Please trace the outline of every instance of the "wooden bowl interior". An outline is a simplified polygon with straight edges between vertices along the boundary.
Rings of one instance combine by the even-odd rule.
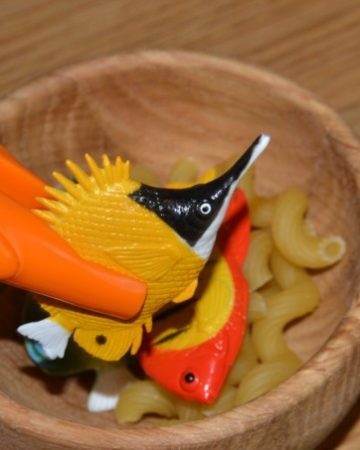
[[[65,71],[22,90],[0,104],[0,139],[24,164],[49,181],[52,169],[64,170],[64,159],[70,158],[83,165],[83,153],[88,152],[98,158],[104,151],[147,165],[163,178],[172,163],[182,156],[194,157],[203,169],[224,160],[233,153],[241,153],[260,132],[268,132],[272,137],[272,143],[257,165],[257,188],[263,194],[273,194],[295,184],[304,187],[311,196],[310,218],[319,232],[343,235],[348,245],[346,259],[329,271],[313,273],[321,292],[321,304],[316,312],[288,329],[287,334],[290,343],[305,361],[320,350],[345,315],[354,297],[360,268],[355,262],[360,254],[360,241],[352,239],[360,228],[360,206],[354,174],[341,150],[341,143],[329,132],[322,119],[287,91],[272,85],[256,71],[244,68],[243,73],[193,58],[144,56],[114,58]],[[112,414],[88,414],[85,407],[89,378],[54,379],[42,375],[27,359],[21,341],[15,334],[21,302],[9,298],[1,303],[0,325],[2,344],[0,348],[0,390],[18,403],[47,415],[104,428],[117,427]]]

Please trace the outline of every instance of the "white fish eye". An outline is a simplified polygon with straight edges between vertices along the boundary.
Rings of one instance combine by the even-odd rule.
[[[210,203],[209,202],[205,202],[200,205],[199,210],[202,215],[206,216],[210,214],[212,210],[212,207]]]

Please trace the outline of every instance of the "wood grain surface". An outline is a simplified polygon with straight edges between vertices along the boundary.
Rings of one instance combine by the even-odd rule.
[[[155,0],[0,0],[0,96],[5,95],[26,82],[66,65],[118,52],[152,48],[193,50],[233,58],[261,66],[293,80],[312,91],[342,116],[359,137],[360,130],[360,2],[356,0],[242,0],[185,0],[181,1]],[[320,450],[335,449],[347,450],[360,448],[360,400],[344,422],[324,443]]]

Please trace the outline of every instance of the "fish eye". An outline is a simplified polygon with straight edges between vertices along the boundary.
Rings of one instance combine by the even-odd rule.
[[[184,379],[186,383],[191,383],[195,381],[195,376],[192,372],[188,372],[184,375]]]
[[[197,386],[199,382],[199,380],[195,373],[191,370],[188,369],[182,373],[180,381],[181,387],[186,391],[190,392],[196,389]]]
[[[208,216],[212,211],[212,206],[207,200],[199,205],[198,209],[201,215],[206,216]]]

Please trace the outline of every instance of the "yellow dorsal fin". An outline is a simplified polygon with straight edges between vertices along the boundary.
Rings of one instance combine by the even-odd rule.
[[[53,176],[64,188],[73,198],[80,201],[83,196],[84,191],[81,185],[75,183],[65,176],[58,172],[53,172]]]
[[[90,192],[94,189],[94,183],[92,179],[76,164],[73,162],[67,159],[66,164],[70,171],[72,172],[78,183],[82,186],[85,191]]]
[[[107,184],[110,185],[114,184],[114,168],[108,156],[109,155],[103,154],[102,157],[103,166],[105,175],[105,179]]]
[[[75,182],[57,171],[53,173],[54,178],[63,186],[63,190],[48,186],[45,189],[54,199],[42,198],[38,199],[39,203],[46,208],[34,211],[37,215],[51,224],[55,225],[61,217],[74,208],[86,198],[100,192],[104,192],[116,184],[122,184],[121,190],[124,194],[128,194],[134,191],[140,184],[130,179],[130,165],[129,161],[124,162],[118,155],[113,164],[107,154],[102,155],[102,166],[99,166],[94,159],[89,154],[85,154],[85,158],[91,174],[88,174],[74,162],[70,160],[65,161],[67,166],[74,178]]]
[[[65,205],[72,206],[75,202],[74,198],[67,192],[54,188],[55,187],[46,186],[44,190],[57,200]],[[39,199],[36,200],[39,201]]]
[[[55,225],[58,221],[58,216],[55,214],[49,211],[43,210],[34,210],[33,212],[39,217],[43,220],[47,222],[52,225]]]
[[[94,159],[88,154],[86,154],[85,157],[86,161],[93,176],[96,182],[96,183],[100,189],[104,189],[106,184],[105,176],[104,171],[99,168]]]

